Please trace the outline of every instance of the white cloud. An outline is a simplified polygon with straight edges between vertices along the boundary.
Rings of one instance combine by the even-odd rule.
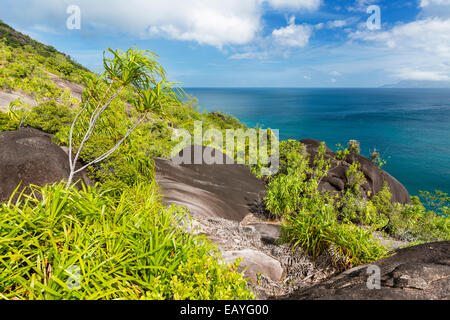
[[[340,75],[342,74],[337,71],[333,71],[329,73],[331,74],[329,75],[337,76],[335,77],[342,76]]]
[[[321,3],[321,0],[262,0],[266,2],[271,6],[278,9],[300,9],[315,10],[319,8]]]
[[[397,73],[397,77],[401,79],[412,80],[422,80],[439,81],[443,81],[450,80],[450,76],[441,72],[442,71],[427,71],[419,70],[403,69],[398,71]]]
[[[347,26],[347,21],[345,20],[336,20],[332,21],[328,21],[327,23],[327,27],[332,29],[337,28],[341,28]]]
[[[177,40],[192,41],[221,48],[227,45],[239,45],[251,43],[262,29],[262,18],[264,7],[269,6],[276,9],[315,10],[319,8],[322,0],[151,0],[20,0],[2,0],[0,4],[0,11],[6,13],[8,20],[23,28],[29,29],[37,24],[41,28],[51,28],[58,32],[65,32],[66,8],[70,5],[76,4],[81,8],[82,20],[82,32],[88,30],[102,35],[119,34],[125,34],[142,38],[160,37]]]
[[[450,17],[450,0],[421,0],[419,6],[421,10],[419,14],[419,18],[435,17],[439,17],[445,19]]]
[[[320,30],[324,28],[325,24],[321,22],[321,23],[316,24],[314,27],[316,29]]]
[[[251,59],[266,60],[275,57],[280,57],[287,58],[291,55],[291,50],[298,48],[303,48],[307,46],[314,29],[318,27],[306,24],[302,25],[297,25],[295,22],[295,16],[291,16],[287,22],[287,26],[276,29],[275,28],[269,36],[259,38],[250,46],[248,46],[241,52],[236,53],[229,57],[232,59]]]
[[[420,50],[442,57],[450,57],[450,18],[445,20],[437,18],[428,18],[397,26],[388,31],[381,32],[359,31],[350,34],[350,38],[371,41],[375,41],[384,45],[392,49],[417,51]]]
[[[419,6],[423,8],[431,5],[450,5],[450,0],[421,0]]]
[[[327,30],[332,29],[345,28],[344,30],[351,30],[351,27],[350,29],[344,27],[349,27],[354,24],[360,20],[358,17],[350,17],[350,18],[343,20],[332,20],[325,22],[321,22],[314,25],[315,30],[329,29]],[[364,22],[363,26],[366,26],[366,23]]]
[[[143,36],[160,36],[176,40],[195,41],[201,44],[206,44],[218,47],[231,44],[245,44],[253,40],[260,27],[260,18],[258,8],[250,4],[245,5],[236,5],[240,1],[231,0],[233,1],[221,2],[216,5],[209,2],[197,1],[197,6],[183,6],[183,14],[177,10],[172,13],[159,14],[151,23],[147,33],[143,32]],[[210,5],[203,6],[203,2]]]
[[[309,42],[309,40],[312,34],[312,27],[308,25],[299,25],[295,24],[295,17],[291,17],[288,22],[288,26],[273,30],[272,35],[275,42],[280,45],[288,47],[305,47]]]
[[[261,0],[164,0],[94,0],[79,0],[75,2],[81,8],[82,20],[82,31],[88,29],[102,34],[123,33],[142,38],[161,37],[178,40],[193,41],[218,47],[226,45],[243,44],[252,41],[261,28],[262,10]],[[2,0],[0,11],[7,12],[9,21],[15,21],[15,24],[29,27],[33,25],[43,25],[64,31],[67,6],[73,4],[75,0]],[[28,8],[24,12],[23,8]]]
[[[229,58],[233,60],[249,59],[254,60],[263,60],[268,58],[269,56],[269,52],[264,51],[260,52],[256,51],[249,51],[247,52],[237,53],[230,56]]]
[[[354,5],[346,7],[347,11],[352,12],[366,12],[367,8],[371,5],[376,4],[381,1],[379,0],[356,0]]]
[[[374,52],[382,52],[387,55],[385,69],[394,76],[401,79],[418,80],[448,80],[450,76],[450,67],[447,65],[450,58],[450,18],[441,19],[443,18],[434,17],[417,20],[413,22],[398,25],[387,31],[358,31],[354,32],[349,35],[351,39],[372,42],[377,46],[373,48]],[[392,63],[393,59],[397,62]]]

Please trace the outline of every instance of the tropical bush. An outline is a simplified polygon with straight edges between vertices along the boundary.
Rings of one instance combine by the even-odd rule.
[[[232,270],[237,266],[222,265],[217,262],[218,252],[205,238],[183,232],[178,226],[188,218],[186,210],[176,207],[164,208],[159,199],[159,194],[155,183],[138,185],[121,191],[120,197],[112,197],[110,191],[97,186],[81,190],[61,184],[42,187],[31,187],[27,195],[22,193],[16,202],[9,201],[0,205],[0,297],[7,299],[247,299],[253,297],[246,288],[246,282],[239,273]]]
[[[0,112],[0,132],[5,131],[10,131],[15,130],[18,128],[19,122],[15,120],[11,119],[11,118],[8,114],[1,111]]]
[[[195,100],[177,101],[167,87],[159,83],[165,71],[155,61],[147,60],[157,72],[150,75],[155,82],[151,86],[134,74],[125,74],[134,70],[133,50],[123,53],[111,50],[110,57],[105,59],[106,75],[94,75],[54,49],[41,45],[25,37],[26,44],[16,39],[13,32],[0,23],[0,31],[8,30],[6,40],[0,42],[0,86],[4,89],[21,91],[29,94],[39,102],[33,109],[20,101],[14,102],[6,113],[0,112],[0,132],[14,130],[21,126],[30,126],[54,134],[53,141],[62,146],[70,146],[70,126],[79,114],[73,129],[73,145],[79,147],[87,131],[89,136],[80,152],[80,161],[90,163],[113,148],[126,136],[119,148],[106,159],[87,168],[89,176],[96,186],[80,190],[63,183],[42,187],[31,187],[16,200],[0,203],[0,297],[8,299],[254,299],[242,274],[237,272],[238,262],[230,266],[218,262],[220,252],[204,237],[185,233],[180,225],[189,219],[186,209],[175,207],[165,208],[155,181],[153,156],[168,157],[177,142],[170,139],[174,128],[184,128],[192,132],[194,121],[203,121],[205,128],[215,127],[221,130],[238,125],[243,127],[236,119],[228,116],[219,117],[199,111]],[[49,78],[49,73],[83,84],[86,88],[81,101],[71,98],[69,92],[58,89]],[[106,105],[100,102],[109,99],[115,95],[95,125],[95,130],[89,131],[91,117]],[[134,80],[127,86],[122,86],[127,78]],[[119,63],[128,63],[128,68],[119,67]],[[137,119],[140,125],[130,132]],[[143,113],[148,115],[140,122]]]
[[[450,239],[449,219],[428,210],[415,197],[412,205],[403,205],[391,202],[391,193],[386,184],[382,191],[375,195],[363,195],[361,187],[366,181],[358,163],[352,163],[346,173],[348,182],[344,191],[340,194],[331,194],[327,192],[319,192],[318,187],[321,181],[326,175],[331,165],[331,159],[325,160],[325,144],[321,145],[313,158],[307,153],[304,145],[297,141],[289,140],[280,143],[280,171],[274,176],[270,177],[265,204],[268,211],[283,220],[283,240],[295,247],[299,246],[315,258],[326,251],[332,255],[336,266],[343,269],[376,260],[387,255],[389,250],[383,247],[373,235],[377,231],[394,238],[417,243]],[[439,193],[433,197],[427,193],[422,194],[435,203],[435,208],[447,210],[445,206],[446,194]],[[341,161],[353,151],[341,148],[334,157],[337,162]]]
[[[450,214],[450,197],[448,194],[438,190],[436,190],[432,193],[428,191],[420,191],[420,197],[427,207],[433,210],[441,215],[448,217]]]
[[[14,30],[0,22],[0,31],[6,38],[0,42],[0,88],[28,93],[38,101],[38,106],[31,108],[20,101],[13,102],[7,113],[0,112],[0,132],[14,130],[21,126],[31,126],[53,134],[55,142],[62,146],[70,146],[71,123],[78,117],[73,127],[73,146],[79,146],[85,140],[79,156],[83,163],[93,163],[87,169],[89,176],[98,185],[80,190],[64,183],[42,187],[32,187],[15,201],[0,204],[0,298],[11,299],[244,299],[253,297],[241,275],[236,272],[237,264],[228,266],[217,263],[218,252],[205,238],[186,233],[178,226],[188,219],[186,210],[176,207],[164,208],[155,181],[153,157],[169,157],[177,142],[171,139],[173,129],[186,129],[193,135],[195,121],[202,121],[204,131],[214,128],[224,133],[228,129],[248,129],[235,118],[218,112],[200,112],[198,101],[184,95],[182,101],[177,100],[168,86],[157,86],[165,70],[151,58],[156,73],[151,86],[144,81],[130,82],[120,90],[126,78],[140,79],[127,71],[135,70],[129,54],[113,51],[112,58],[105,58],[106,74],[94,75],[66,56],[23,35],[18,37]],[[343,269],[386,256],[389,252],[371,235],[376,231],[399,239],[422,242],[449,239],[448,196],[441,193],[421,195],[429,211],[414,196],[412,205],[392,204],[387,186],[378,195],[362,195],[360,187],[366,180],[356,163],[347,172],[349,185],[340,196],[319,192],[317,188],[332,164],[325,158],[325,144],[321,146],[317,155],[311,157],[302,143],[290,140],[280,143],[280,171],[266,179],[268,186],[265,202],[268,210],[283,221],[283,239],[316,257],[325,251],[331,254],[336,265]],[[49,79],[49,73],[84,85],[86,89],[80,102],[72,98],[69,92],[60,89]],[[355,145],[352,150],[341,148],[336,157],[338,162],[351,152],[359,152]],[[117,146],[120,141],[119,148],[100,162],[93,161]],[[262,164],[251,166],[252,172],[259,175]],[[91,118],[103,110],[93,128]],[[246,141],[240,148],[248,152],[249,145]],[[237,152],[229,155],[237,159]]]
[[[59,132],[63,128],[69,126],[73,118],[71,109],[66,106],[62,104],[58,104],[56,101],[52,100],[47,102],[42,103],[35,107],[30,110],[26,115],[24,119],[24,123],[29,126],[33,127],[52,134]]]

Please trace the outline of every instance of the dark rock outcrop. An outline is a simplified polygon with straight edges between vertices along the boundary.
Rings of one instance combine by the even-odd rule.
[[[236,221],[240,221],[251,212],[251,207],[261,196],[265,191],[264,183],[255,178],[245,165],[235,164],[176,164],[172,161],[159,158],[155,158],[156,179],[162,188],[165,202],[169,205],[173,204],[185,206],[194,216],[217,217]],[[196,150],[202,152],[214,152],[212,148],[195,146],[190,151],[188,147],[179,154],[183,156],[184,152],[192,152]],[[224,163],[231,160],[220,153]]]
[[[391,175],[377,167],[377,165],[369,159],[358,154],[352,153],[347,156],[344,160],[338,163],[334,158],[335,154],[327,146],[325,158],[332,159],[332,166],[327,176],[323,178],[319,187],[323,191],[338,192],[342,192],[348,183],[348,179],[346,173],[351,164],[359,161],[361,170],[368,182],[362,185],[362,191],[366,196],[370,190],[370,195],[373,196],[382,190],[385,182],[386,182],[390,189],[392,196],[392,201],[404,204],[411,203],[409,194],[405,187]],[[310,139],[305,139],[300,141],[306,146],[306,151],[312,156],[311,159],[318,153],[318,148],[322,142]]]
[[[218,151],[207,147],[196,146],[182,150],[176,159],[168,160],[157,158],[155,160],[156,178],[163,190],[164,197],[167,204],[176,204],[186,206],[192,214],[205,217],[218,217],[237,221],[241,221],[246,215],[260,207],[257,203],[264,197],[265,193],[264,183],[255,178],[245,165],[231,164],[194,164],[194,152],[217,154],[222,163],[233,162],[229,158]],[[404,186],[389,174],[379,168],[370,160],[357,154],[350,154],[342,161],[338,162],[334,159],[335,153],[326,147],[326,158],[332,159],[332,166],[327,176],[323,178],[319,187],[322,191],[343,192],[349,182],[346,173],[352,163],[359,162],[367,182],[362,185],[362,194],[373,196],[382,190],[384,183],[387,183],[392,194],[392,201],[405,204],[411,201],[408,192]],[[312,160],[317,153],[320,142],[316,140],[307,139],[300,141],[306,146],[306,150],[311,156]],[[175,164],[182,158],[188,154],[189,163]]]
[[[57,182],[68,178],[69,170],[68,156],[62,149],[51,141],[51,135],[32,128],[21,128],[19,131],[0,132],[0,202],[8,200],[13,192],[20,183],[21,186],[20,190],[30,185],[36,185],[41,186]],[[87,184],[87,177],[83,174],[76,177],[77,180],[82,178]]]
[[[398,250],[393,256],[375,262],[371,264],[380,268],[380,289],[369,289],[367,284],[373,276],[367,265],[358,267],[347,271],[337,276],[306,289],[297,291],[287,296],[281,297],[281,299],[298,300],[314,300],[318,299],[331,300],[382,300],[415,300],[450,299],[450,241],[425,244]]]

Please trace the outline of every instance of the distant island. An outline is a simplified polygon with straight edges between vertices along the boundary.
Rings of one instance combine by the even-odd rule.
[[[421,80],[403,80],[394,84],[390,84],[381,86],[381,88],[450,88],[450,81],[441,81]]]

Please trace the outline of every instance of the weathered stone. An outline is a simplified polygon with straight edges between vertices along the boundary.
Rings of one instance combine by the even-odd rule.
[[[62,149],[51,141],[51,135],[32,128],[23,128],[19,130],[0,133],[0,202],[8,200],[15,189],[20,185],[19,191],[30,185],[34,185],[41,186],[54,183],[68,178],[69,172],[69,163],[67,155]],[[76,179],[82,179],[86,184],[90,182],[85,174],[76,175]]]
[[[265,192],[265,184],[253,176],[248,168],[244,165],[237,164],[176,164],[172,161],[159,158],[155,158],[156,179],[162,188],[166,204],[170,205],[174,204],[185,206],[193,216],[212,217],[224,218],[229,220],[240,221],[251,211],[251,207]],[[186,149],[179,153],[196,151],[205,152],[211,152],[212,148],[195,146],[191,150]],[[220,153],[224,163],[228,157]]]
[[[233,251],[226,251],[222,253],[223,258],[224,262],[230,264],[240,258],[243,258],[239,268],[239,272],[242,272],[245,268],[245,273],[246,277],[250,278],[255,283],[259,282],[258,281],[259,274],[263,274],[268,277],[273,281],[281,281],[283,274],[283,269],[280,262],[277,260],[260,251],[249,249],[243,249],[245,250]]]
[[[252,227],[260,234],[260,238],[262,242],[269,244],[277,244],[277,242],[280,238],[281,234],[280,230],[281,226],[279,225],[274,224],[258,223],[253,223],[246,226],[248,227]]]
[[[331,279],[308,288],[283,297],[280,299],[303,300],[325,299],[330,300],[361,300],[372,299],[401,300],[406,299],[410,300],[421,299],[426,300],[443,299],[450,300],[450,241],[425,244],[398,250],[393,256],[375,262],[371,265],[379,267],[381,289],[370,289],[367,284],[372,274],[368,274],[368,265],[358,267],[347,271]]]
[[[386,182],[392,195],[392,201],[404,204],[412,202],[408,192],[402,184],[386,172],[377,167],[375,163],[367,158],[355,153],[351,153],[342,161],[338,162],[334,160],[335,154],[326,146],[325,158],[331,160],[332,164],[327,176],[323,178],[319,186],[319,190],[324,191],[328,191],[334,193],[343,191],[348,183],[348,178],[346,173],[351,164],[358,162],[367,182],[361,186],[364,195],[368,195],[372,196],[381,191]],[[307,151],[311,156],[311,163],[317,153],[321,142],[316,140],[309,139],[305,139],[300,141],[306,146]]]

